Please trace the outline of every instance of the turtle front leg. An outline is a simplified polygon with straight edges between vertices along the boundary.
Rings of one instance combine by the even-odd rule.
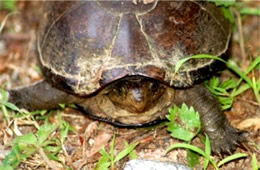
[[[82,101],[82,99],[53,87],[46,80],[42,80],[34,84],[27,86],[9,90],[8,92],[9,94],[8,101],[13,103],[20,108],[24,108],[28,110],[47,109],[51,109],[58,108],[60,104],[64,104],[77,103],[81,101]]]
[[[183,102],[190,106],[192,106],[200,113],[200,117],[202,124],[202,130],[209,136],[211,143],[212,151],[218,154],[223,153],[230,153],[234,151],[237,146],[246,140],[246,133],[242,132],[237,129],[233,128],[229,123],[222,110],[220,104],[217,99],[215,99],[209,91],[202,85],[197,85],[193,87],[185,90],[176,90],[176,94],[175,97],[177,104],[181,104]]]

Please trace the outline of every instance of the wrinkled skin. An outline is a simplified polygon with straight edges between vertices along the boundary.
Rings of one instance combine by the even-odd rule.
[[[90,115],[90,117],[120,126],[131,127],[153,124],[158,119],[164,119],[164,116],[168,113],[168,109],[174,104],[180,105],[184,103],[195,108],[200,114],[203,132],[207,133],[210,139],[213,151],[218,154],[223,153],[232,153],[240,143],[246,140],[246,135],[235,128],[231,127],[223,113],[218,102],[203,85],[195,85],[194,87],[186,89],[178,89],[174,90],[174,93],[169,93],[170,88],[155,80],[139,77],[136,78],[124,79],[109,86],[92,97],[78,97],[57,89],[53,87],[45,81],[41,81],[33,85],[26,87],[9,91],[9,101],[15,103],[17,106],[31,110],[38,109],[49,109],[58,108],[60,103],[68,104],[73,103],[77,104],[82,110],[84,112]],[[172,95],[172,100],[170,105],[165,101],[160,106],[156,105],[161,100],[169,100],[167,98],[163,98],[166,92]],[[114,115],[108,115],[102,111],[101,107],[105,107],[105,112],[114,107],[116,108],[112,111]],[[116,118],[120,114],[125,112],[129,115],[134,115],[134,118],[130,116],[126,116],[124,119]],[[109,101],[107,105],[105,102],[98,103],[100,98],[104,98]],[[142,114],[152,114],[152,116],[143,118]],[[158,111],[160,116],[155,115]],[[128,119],[133,119],[129,123]],[[155,112],[151,111],[155,108]]]

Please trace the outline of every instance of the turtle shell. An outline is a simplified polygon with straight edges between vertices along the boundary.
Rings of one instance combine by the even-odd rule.
[[[39,59],[45,76],[48,81],[55,86],[68,92],[82,96],[88,95],[117,80],[129,76],[143,76],[159,80],[167,85],[174,87],[189,87],[198,81],[211,75],[218,66],[214,60],[208,59],[190,60],[183,65],[177,74],[174,73],[176,63],[182,59],[197,54],[209,54],[222,57],[227,51],[231,34],[230,25],[228,21],[224,18],[220,9],[213,4],[208,2],[176,1],[157,1],[147,4],[140,3],[136,5],[130,1],[81,1],[47,2],[38,35],[38,43]]]

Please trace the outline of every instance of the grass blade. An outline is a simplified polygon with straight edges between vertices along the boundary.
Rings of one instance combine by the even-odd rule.
[[[208,135],[206,135],[205,148],[205,152],[207,155],[211,155],[211,150],[210,141]],[[208,166],[209,162],[209,160],[208,159],[204,159],[204,170],[206,170]]]
[[[47,141],[47,139],[51,133],[52,133],[56,130],[57,126],[56,124],[48,124],[50,123],[46,124],[41,126],[40,127],[37,133],[38,139],[38,143],[40,147],[44,142],[46,139]]]
[[[210,158],[210,156],[204,152],[204,151],[197,147],[189,144],[182,143],[178,143],[178,144],[171,145],[167,150],[166,152],[170,152],[169,151],[174,149],[177,148],[182,148],[189,149],[197,153],[198,153],[204,157],[204,158],[209,160],[216,170],[218,170],[219,169],[214,160]]]
[[[260,8],[241,8],[243,9],[239,10],[239,13],[243,15],[253,15],[260,16]]]
[[[134,148],[140,143],[133,143],[135,144],[131,144],[128,146],[122,151],[118,154],[114,160],[114,164],[115,163],[123,158],[127,155],[134,150]]]
[[[250,87],[254,88],[253,87],[253,84],[251,80],[250,81],[249,77],[247,77],[245,73],[244,73],[230,60],[227,62],[226,63],[228,68],[229,68],[237,74],[244,80],[246,81],[246,83],[250,85]]]
[[[254,153],[253,152],[252,159],[252,164],[253,170],[258,170],[259,166],[258,168],[258,163],[256,158],[256,154]]]
[[[12,12],[6,15],[0,26],[0,35],[7,21],[8,17],[17,13],[19,12],[14,11],[16,12]]]
[[[9,125],[10,122],[9,115],[8,113],[5,105],[1,105],[1,107],[4,117]]]
[[[234,154],[230,156],[229,156],[222,160],[218,163],[218,167],[220,167],[224,164],[230,161],[241,158],[246,157],[247,157],[247,154],[243,153],[237,153],[235,154]]]

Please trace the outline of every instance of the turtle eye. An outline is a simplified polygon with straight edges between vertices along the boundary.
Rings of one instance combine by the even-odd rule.
[[[122,87],[118,88],[114,89],[114,90],[118,96],[122,96],[124,92],[124,88]]]
[[[154,93],[155,92],[159,89],[159,83],[155,82],[151,83],[151,89]]]

